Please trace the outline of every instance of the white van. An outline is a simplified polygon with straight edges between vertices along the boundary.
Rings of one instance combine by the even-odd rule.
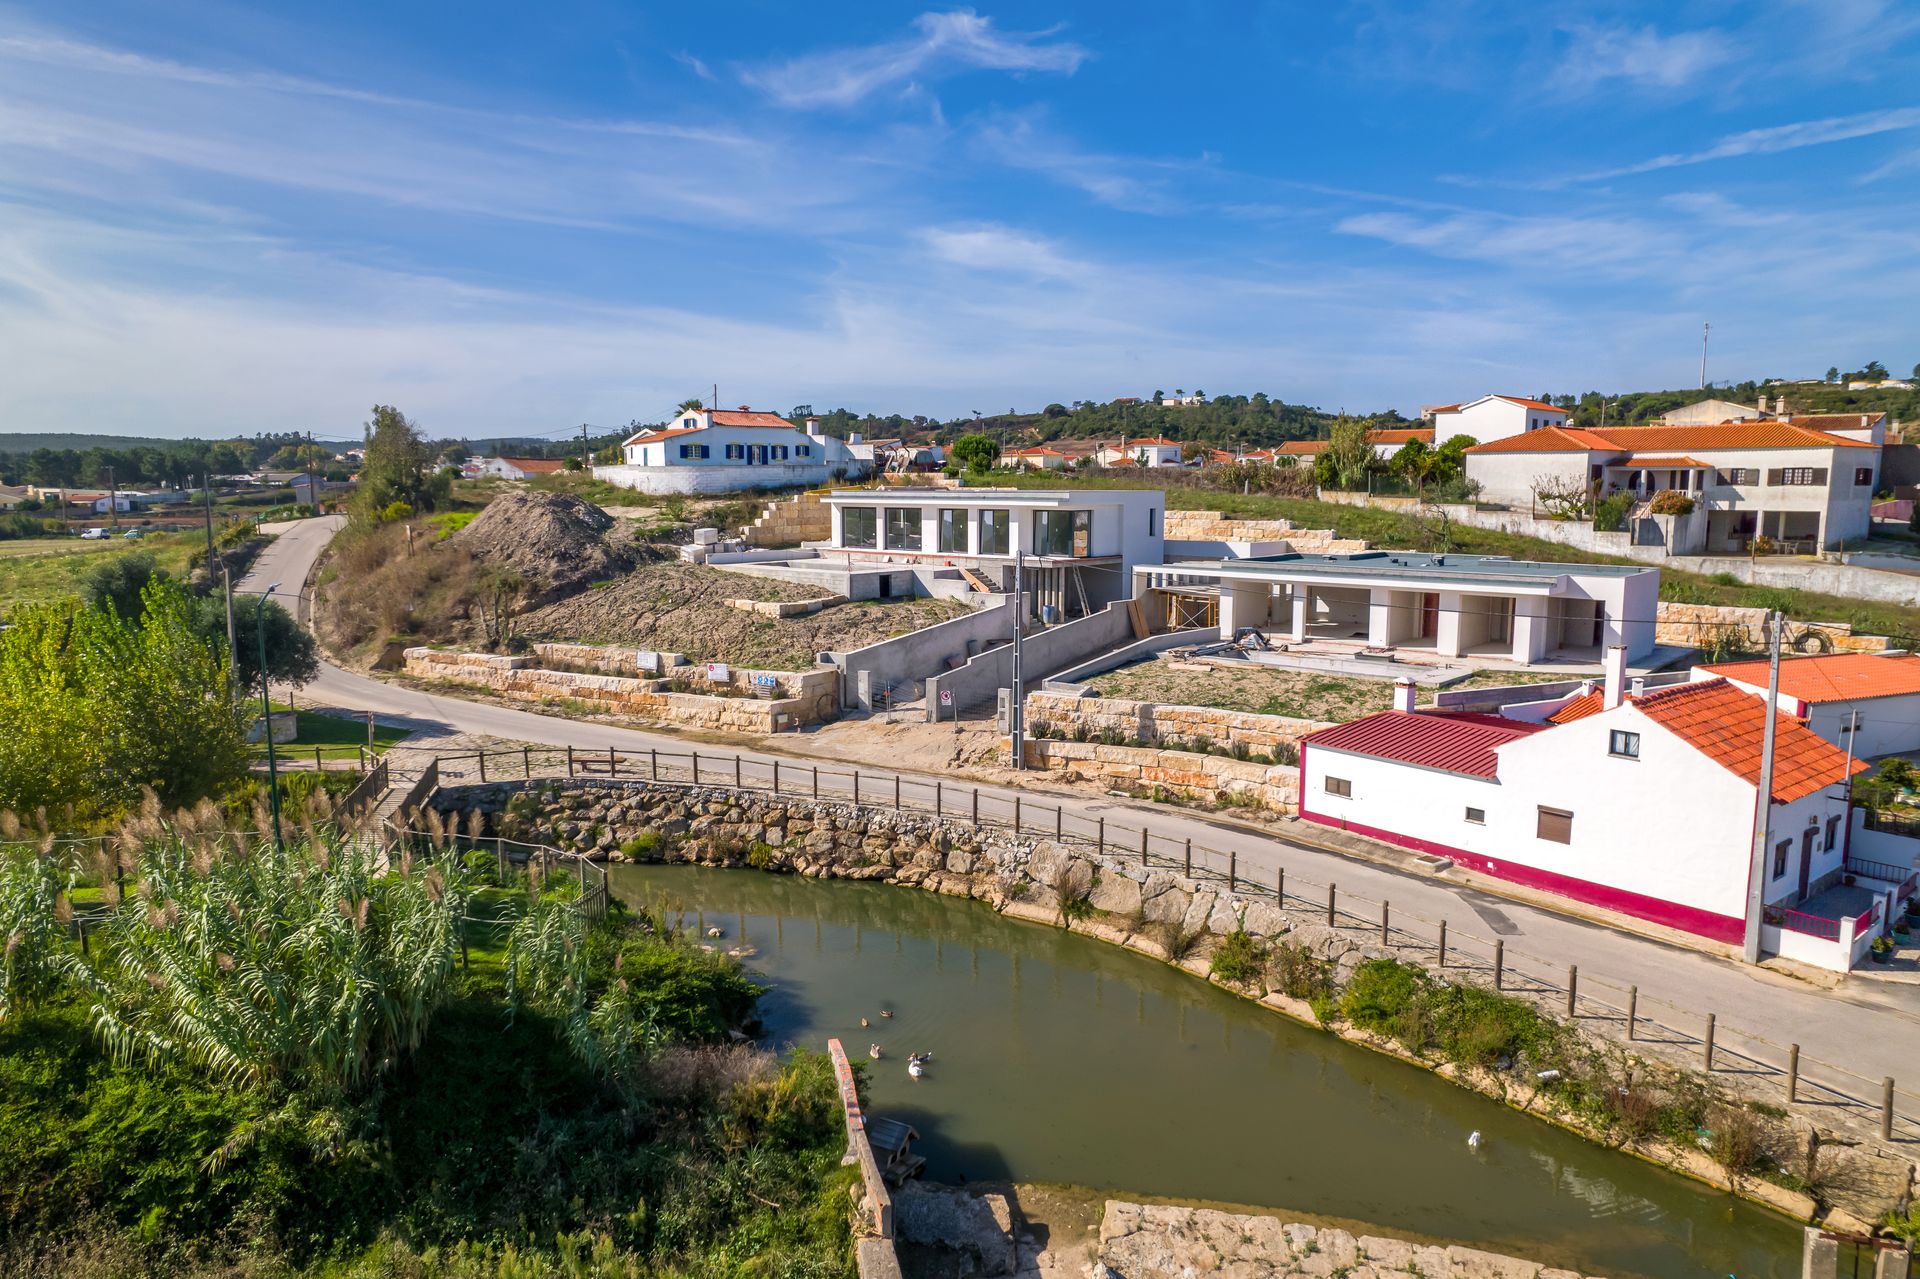
[[[94,527],[83,530],[80,535],[82,540],[105,540],[111,535],[106,527]]]

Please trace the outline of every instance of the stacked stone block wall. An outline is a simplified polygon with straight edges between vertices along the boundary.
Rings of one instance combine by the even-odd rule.
[[[1167,539],[1178,541],[1286,541],[1293,551],[1300,553],[1341,554],[1356,553],[1370,548],[1365,540],[1339,538],[1333,530],[1301,528],[1284,519],[1249,519],[1231,518],[1215,511],[1169,510],[1165,514],[1164,534]]]
[[[750,547],[759,548],[794,546],[806,541],[828,541],[831,537],[831,515],[818,492],[806,492],[767,505],[755,521],[741,529],[741,536]]]
[[[1757,653],[1764,651],[1767,610],[1759,608],[1679,603],[1660,601],[1657,610],[1655,637],[1657,644],[1699,648],[1709,647],[1718,636],[1730,629],[1737,633],[1745,649]],[[1882,652],[1894,647],[1889,637],[1856,634],[1850,624],[1789,620],[1788,633],[1791,638],[1810,631],[1825,637],[1834,652]],[[1810,640],[1803,647],[1818,652],[1817,640]]]

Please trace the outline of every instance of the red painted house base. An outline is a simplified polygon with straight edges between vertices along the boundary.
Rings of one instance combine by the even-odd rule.
[[[1457,865],[1507,881],[1717,941],[1739,944],[1744,939],[1744,920],[1721,915],[1510,861],[1498,861],[1439,843],[1310,812],[1301,804],[1300,818],[1421,852],[1451,858]]]

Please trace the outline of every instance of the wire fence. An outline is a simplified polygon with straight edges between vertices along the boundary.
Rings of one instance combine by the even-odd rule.
[[[1920,1143],[1920,1094],[1804,1053],[1798,1043],[1782,1044],[1621,982],[1437,920],[1281,868],[1258,872],[1233,849],[1222,850],[1020,795],[933,780],[714,752],[523,747],[440,754],[432,762],[438,781],[512,782],[568,778],[680,787],[711,787],[958,821],[972,828],[1052,840],[1147,873],[1166,872],[1318,919],[1336,931],[1363,935],[1383,950],[1431,963],[1451,977],[1531,1000],[1542,1009],[1621,1041],[1691,1056],[1710,1074],[1732,1077],[1744,1091],[1876,1127],[1883,1142]]]

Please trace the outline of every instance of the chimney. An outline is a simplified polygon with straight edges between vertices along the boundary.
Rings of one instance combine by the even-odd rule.
[[[1618,706],[1621,702],[1625,684],[1627,657],[1626,648],[1622,645],[1613,645],[1606,648],[1603,660],[1604,682],[1603,709],[1609,710]]]
[[[1788,416],[1787,407],[1784,394],[1777,394],[1775,401],[1775,417],[1784,418]]]
[[[1760,393],[1757,398],[1756,411],[1756,416],[1761,419],[1767,418],[1768,414],[1765,393]]]
[[[1416,697],[1416,686],[1410,678],[1402,677],[1395,681],[1393,697],[1393,710],[1410,714],[1415,711]]]
[[[1642,697],[1645,691],[1645,681],[1643,677],[1635,677],[1631,682],[1629,696],[1634,699]]]
[[[820,418],[813,416],[808,416],[804,421],[806,433],[810,436],[817,438],[821,436]]]

